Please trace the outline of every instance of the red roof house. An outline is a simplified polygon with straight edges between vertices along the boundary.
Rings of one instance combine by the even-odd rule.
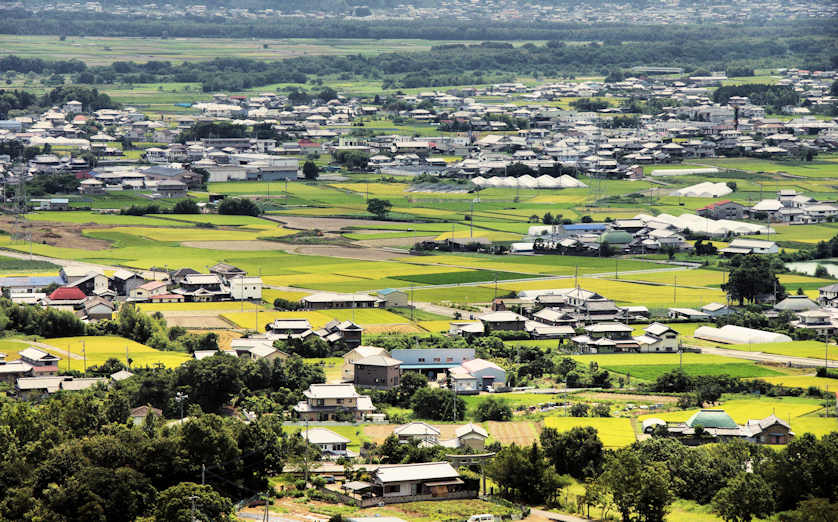
[[[84,300],[87,296],[77,287],[62,287],[53,291],[48,297],[50,301],[71,301]]]

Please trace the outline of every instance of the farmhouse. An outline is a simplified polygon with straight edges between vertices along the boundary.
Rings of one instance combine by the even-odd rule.
[[[148,300],[152,297],[167,294],[168,290],[166,282],[162,281],[150,281],[139,285],[129,291],[129,295],[132,300]]]
[[[249,276],[235,276],[228,279],[232,299],[237,300],[261,300],[262,296],[262,289],[263,283],[261,277]]]
[[[397,437],[400,443],[406,443],[412,441],[417,441],[435,445],[439,443],[440,430],[423,422],[416,421],[398,427],[393,430],[393,434]]]
[[[525,324],[526,318],[513,312],[507,311],[501,311],[497,312],[493,312],[479,316],[478,318],[483,324],[486,331],[498,330],[501,331],[520,331],[525,329]]]
[[[449,370],[453,378],[455,373],[466,374],[475,379],[478,391],[498,385],[502,386],[506,384],[506,371],[494,363],[479,358],[462,362],[460,365]]]
[[[441,500],[459,498],[472,498],[476,496],[476,491],[466,491],[462,489],[464,484],[457,471],[447,462],[430,462],[425,463],[382,465],[371,473],[372,490],[374,497],[379,497],[387,501],[406,502],[421,500]]]
[[[667,314],[670,319],[676,319],[692,321],[705,321],[710,319],[710,315],[702,311],[689,308],[679,308],[675,307],[673,308],[669,308]]]
[[[833,284],[819,288],[819,292],[818,303],[823,306],[834,306],[838,305],[838,284]]]
[[[724,200],[711,203],[704,207],[697,209],[696,213],[701,217],[718,220],[723,219],[737,220],[743,218],[745,213],[746,207],[739,203],[728,200]]]

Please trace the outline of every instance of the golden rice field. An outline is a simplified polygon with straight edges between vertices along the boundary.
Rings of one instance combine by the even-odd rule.
[[[544,419],[544,426],[553,428],[559,431],[568,431],[573,428],[579,426],[590,426],[598,430],[599,437],[602,441],[604,446],[611,448],[617,448],[626,446],[636,441],[636,436],[631,424],[630,418],[603,418],[581,417],[569,417],[549,416]]]
[[[334,319],[319,312],[310,311],[304,312],[293,312],[256,310],[251,312],[227,312],[220,316],[236,324],[238,327],[261,332],[265,332],[265,325],[277,319],[297,319],[302,318],[308,320],[313,328],[320,328]]]
[[[762,379],[773,384],[799,388],[807,388],[813,386],[825,391],[830,390],[838,393],[838,379],[824,378],[811,375],[788,375],[786,376],[766,377]]]
[[[189,354],[179,352],[161,351],[135,342],[131,340],[115,336],[78,337],[52,338],[42,341],[46,344],[56,348],[48,350],[63,358],[59,364],[60,369],[83,370],[85,353],[88,367],[101,364],[111,357],[126,363],[126,356],[132,360],[132,366],[151,366],[160,363],[168,367],[175,367],[192,358]],[[71,356],[67,356],[68,350]]]
[[[698,306],[715,301],[724,301],[726,295],[719,289],[650,285],[610,279],[598,278],[584,278],[579,278],[579,286],[587,290],[599,293],[612,299],[618,304],[642,304],[650,308],[659,308],[675,306],[688,307]],[[499,283],[498,287],[508,291],[535,290],[570,288],[575,286],[573,278],[540,281],[505,282]],[[633,280],[640,276],[633,274],[622,276]]]
[[[764,397],[751,399],[733,399],[712,407],[716,409],[721,409],[725,411],[739,424],[743,424],[750,419],[759,419],[767,417],[773,414],[784,420],[794,419],[820,410],[822,407],[819,400],[789,397],[777,398]],[[682,411],[644,415],[638,418],[642,420],[649,418],[659,418],[666,421],[677,422],[683,422],[689,419],[699,409],[691,409]]]

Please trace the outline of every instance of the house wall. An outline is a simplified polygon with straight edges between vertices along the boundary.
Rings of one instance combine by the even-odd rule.
[[[357,385],[388,389],[399,385],[401,372],[398,366],[385,367],[381,366],[355,365],[354,376],[353,382]]]
[[[460,446],[463,447],[469,448],[473,450],[480,450],[484,449],[485,445],[485,439],[477,434],[472,433],[459,438]]]
[[[243,283],[242,281],[235,279],[231,279],[230,289],[232,298],[236,300],[256,300],[262,298],[262,285],[259,283]]]
[[[493,382],[506,383],[506,372],[501,369],[487,368],[472,372],[472,373],[479,381],[489,379],[491,379]]]
[[[408,305],[409,298],[407,294],[403,292],[394,292],[387,295],[379,297],[385,301],[385,307],[402,307]]]

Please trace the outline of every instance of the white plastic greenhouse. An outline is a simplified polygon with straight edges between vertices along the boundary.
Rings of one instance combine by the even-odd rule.
[[[782,334],[737,326],[733,325],[726,325],[721,328],[702,326],[696,329],[693,337],[728,344],[748,344],[789,342],[793,341],[789,336]]]

